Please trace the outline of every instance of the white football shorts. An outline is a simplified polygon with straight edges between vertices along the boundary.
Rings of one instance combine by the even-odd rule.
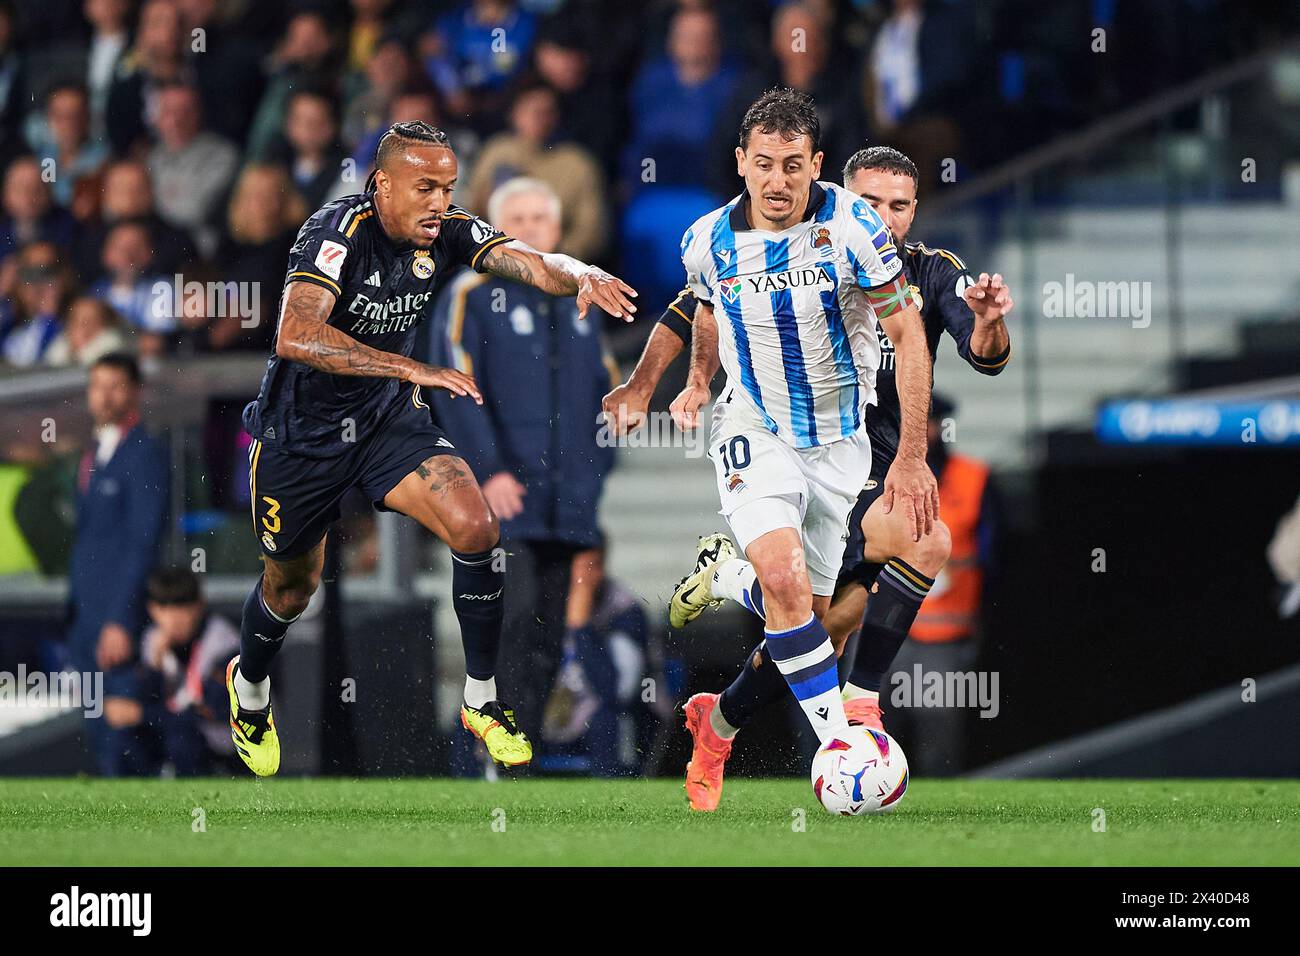
[[[742,552],[761,535],[787,526],[801,532],[805,561],[814,595],[833,595],[848,536],[847,521],[870,472],[871,452],[865,425],[850,437],[822,446],[798,450],[770,432],[746,398],[729,385],[713,408],[709,457],[714,462],[721,505],[719,513],[725,517]]]

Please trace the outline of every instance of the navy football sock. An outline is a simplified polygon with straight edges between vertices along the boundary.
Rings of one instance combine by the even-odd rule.
[[[906,639],[922,603],[934,581],[899,559],[891,559],[877,577],[878,587],[869,595],[856,655],[846,687],[851,697],[855,690],[879,693],[886,673]]]
[[[284,637],[289,627],[298,617],[286,620],[276,615],[267,608],[262,595],[263,576],[259,576],[257,583],[246,599],[241,620],[239,673],[250,683],[257,684],[267,678],[272,661],[282,646]]]
[[[460,627],[466,662],[466,675],[474,680],[487,681],[495,677],[504,613],[503,591],[505,579],[504,562],[498,546],[479,553],[463,553],[452,550],[453,567],[452,578],[453,605]]]
[[[859,566],[863,569],[858,576],[857,580],[865,587],[869,590],[871,586],[877,579],[881,571],[886,566],[882,563],[870,562],[865,561]]]
[[[788,693],[785,679],[775,664],[764,641],[749,655],[741,671],[730,686],[722,694],[718,704],[723,718],[733,727],[742,728],[766,706]]]

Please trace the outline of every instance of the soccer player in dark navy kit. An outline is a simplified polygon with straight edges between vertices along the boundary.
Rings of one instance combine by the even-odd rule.
[[[884,678],[910,630],[921,604],[950,555],[951,541],[947,526],[937,521],[936,533],[917,540],[882,496],[883,478],[898,446],[899,409],[894,376],[892,347],[882,340],[882,361],[877,376],[878,405],[868,409],[867,424],[873,451],[872,472],[850,518],[845,556],[826,626],[840,651],[854,631],[861,630],[855,657],[850,663],[844,690],[846,713],[851,720],[881,729],[879,694]],[[870,147],[853,154],[842,171],[846,187],[869,201],[904,251],[904,268],[914,297],[919,297],[931,357],[935,360],[944,331],[953,339],[958,355],[978,373],[997,376],[1010,360],[1010,338],[1004,319],[1014,304],[1000,274],[972,276],[961,259],[949,251],[906,240],[916,213],[919,174],[909,157],[889,147]]]
[[[576,295],[580,316],[592,305],[631,321],[635,292],[620,280],[568,256],[538,253],[450,202],[459,167],[444,132],[419,121],[395,124],[381,139],[366,192],[328,203],[305,222],[291,250],[275,345],[258,398],[245,409],[244,424],[251,437],[250,478],[254,528],[264,559],[264,572],[244,605],[239,655],[227,667],[232,735],[241,758],[257,775],[272,775],[279,767],[280,747],[271,711],[269,669],[289,626],[302,613],[320,581],[326,535],[346,491],[357,486],[380,508],[409,515],[448,544],[453,558],[453,605],[461,627],[467,674],[461,720],[500,764],[517,767],[531,760],[531,744],[496,691],[495,671],[501,634],[505,572],[497,522],[470,469],[432,418],[423,389],[445,389],[461,400],[483,402],[472,376],[456,370],[431,366],[412,359],[420,320],[431,311],[437,291],[463,266],[526,283],[556,296]]]
[[[893,345],[881,331],[882,357],[876,380],[878,405],[868,407],[866,421],[872,449],[872,469],[850,519],[844,560],[833,600],[823,622],[838,653],[842,652],[852,633],[862,630],[845,689],[845,711],[851,722],[880,728],[879,691],[883,677],[909,631],[921,603],[948,556],[951,542],[946,526],[938,519],[931,534],[919,536],[905,514],[883,498],[885,476],[897,450],[901,415],[893,365]],[[881,146],[860,150],[844,165],[844,187],[867,200],[890,230],[897,247],[903,250],[904,270],[913,297],[918,299],[932,362],[945,330],[953,339],[959,355],[981,374],[997,375],[1010,359],[1010,341],[1004,318],[1014,304],[1000,275],[972,277],[960,259],[948,251],[905,240],[916,212],[919,173],[910,159],[895,149]],[[655,388],[667,367],[691,340],[695,300],[685,289],[657,322],[630,379],[607,395],[602,406],[619,433],[642,423]],[[767,703],[786,697],[786,683],[763,646],[757,649],[721,701],[722,714],[733,729],[744,725]],[[728,590],[743,590],[751,597],[748,606],[762,608],[761,595],[750,569]],[[721,603],[712,595],[696,593],[695,602]]]

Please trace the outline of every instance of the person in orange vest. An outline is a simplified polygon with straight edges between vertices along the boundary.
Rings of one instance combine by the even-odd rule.
[[[991,552],[996,526],[996,498],[987,464],[951,450],[949,435],[956,404],[938,392],[933,396],[929,422],[927,462],[938,478],[943,517],[951,535],[951,555],[919,609],[907,641],[895,659],[886,686],[882,687],[881,702],[889,707],[889,732],[908,743],[908,760],[915,773],[933,776],[957,773],[964,767],[966,723],[977,700],[965,700],[963,707],[937,690],[954,686],[948,675],[973,672],[986,574],[991,569]]]

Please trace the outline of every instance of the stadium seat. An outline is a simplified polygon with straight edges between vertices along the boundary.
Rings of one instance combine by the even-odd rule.
[[[642,307],[653,318],[683,286],[685,280],[680,258],[680,241],[685,231],[695,219],[722,204],[724,200],[706,190],[689,187],[659,187],[642,191],[624,210],[620,235],[623,267],[622,277],[640,292]]]

